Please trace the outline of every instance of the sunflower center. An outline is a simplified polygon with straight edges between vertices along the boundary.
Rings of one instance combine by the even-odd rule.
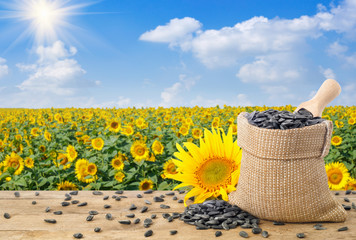
[[[203,186],[210,185],[217,185],[224,184],[229,177],[230,177],[232,168],[231,163],[230,163],[223,158],[212,158],[214,159],[207,160],[200,168],[197,172],[197,176],[199,177],[201,182]]]
[[[338,138],[334,138],[334,143],[339,143],[340,141],[340,139]]]
[[[15,161],[11,163],[11,167],[15,168],[16,170],[18,166],[18,162]]]
[[[112,122],[111,125],[112,128],[116,129],[118,127],[118,123],[116,122]]]
[[[143,147],[139,146],[136,148],[136,154],[140,156],[141,156],[145,153],[145,149]]]
[[[150,183],[148,182],[144,182],[142,185],[142,190],[148,190],[150,187]]]
[[[115,159],[114,165],[118,167],[121,166],[121,162],[118,158],[116,161]]]
[[[336,185],[340,183],[342,179],[343,176],[342,172],[338,169],[334,169],[330,171],[332,172],[328,174],[329,176],[329,180],[331,183]]]

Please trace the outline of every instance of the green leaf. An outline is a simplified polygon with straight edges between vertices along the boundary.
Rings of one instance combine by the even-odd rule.
[[[27,187],[27,183],[25,179],[23,178],[18,179],[15,183],[16,185],[24,187]]]
[[[171,190],[169,188],[169,184],[165,181],[160,184],[159,185],[157,188],[159,190]]]

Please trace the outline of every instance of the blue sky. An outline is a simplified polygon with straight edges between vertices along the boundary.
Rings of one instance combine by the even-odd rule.
[[[162,0],[149,1],[123,0],[105,0],[92,2],[84,1],[14,0],[0,2],[0,107],[22,107],[33,108],[56,107],[141,107],[202,106],[206,107],[219,105],[242,106],[280,106],[289,104],[296,105],[311,98],[325,79],[334,77],[340,84],[343,92],[329,105],[356,105],[356,0],[328,1],[302,0],[243,0],[239,1],[217,0],[174,1]]]

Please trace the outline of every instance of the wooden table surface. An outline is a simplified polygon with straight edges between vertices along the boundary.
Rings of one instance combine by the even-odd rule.
[[[74,239],[73,234],[80,232],[85,236],[81,239],[145,239],[144,234],[149,229],[153,230],[153,235],[147,239],[182,239],[186,240],[195,239],[203,240],[208,239],[216,239],[214,229],[202,230],[196,230],[194,226],[189,225],[177,219],[170,223],[162,217],[162,213],[184,212],[184,204],[172,200],[172,196],[165,196],[165,201],[161,203],[154,203],[152,197],[167,193],[167,191],[155,191],[151,194],[145,194],[141,191],[124,191],[123,195],[129,197],[117,201],[111,197],[115,191],[102,191],[103,195],[93,195],[91,191],[79,191],[78,196],[73,196],[72,200],[89,203],[87,206],[80,207],[73,205],[62,207],[60,203],[64,201],[64,194],[70,191],[39,191],[39,196],[35,196],[35,191],[20,191],[20,197],[14,197],[14,191],[0,191],[0,239]],[[312,223],[304,224],[294,224],[288,223],[283,226],[276,226],[270,221],[261,221],[260,226],[263,230],[268,231],[270,235],[268,239],[298,239],[295,234],[304,232],[307,239],[352,239],[356,240],[356,209],[348,211],[348,220],[343,223],[322,223],[326,230],[315,230]],[[239,227],[228,231],[222,230],[223,235],[217,239],[242,239],[238,233],[243,230],[249,234],[249,239],[264,239],[259,235],[252,234],[251,229],[243,229]],[[339,201],[349,206],[353,201],[356,205],[356,194],[345,195],[345,192],[341,191],[337,197]],[[130,219],[126,215],[134,212],[136,216],[132,221],[137,217],[141,219],[140,224],[122,225],[117,220]],[[158,214],[150,228],[144,228],[143,220],[152,214]],[[100,213],[90,222],[86,221],[89,210],[96,210]],[[57,224],[46,223],[43,219],[57,219]],[[338,232],[337,229],[348,225],[349,231]],[[113,217],[111,221],[105,219],[105,213],[111,213]],[[175,190],[175,196],[182,200],[185,194],[180,194]],[[148,206],[148,211],[140,214],[140,209],[144,206]],[[132,203],[138,206],[136,210],[130,211],[129,208]],[[161,209],[160,204],[170,205],[171,209]],[[63,211],[63,215],[54,215],[53,212],[59,210]],[[171,230],[177,230],[178,234],[171,236],[169,232]],[[101,233],[94,232],[94,227],[101,227]],[[5,212],[11,215],[10,220],[3,217]],[[109,200],[102,200],[105,195],[110,195]],[[344,202],[344,197],[348,197],[351,203]],[[144,200],[152,201],[152,205],[147,205]],[[44,212],[47,207],[52,208],[49,213]],[[109,209],[104,208],[105,203],[111,205]],[[143,198],[136,198],[138,193],[142,194]],[[36,201],[38,203],[33,206],[32,201]]]

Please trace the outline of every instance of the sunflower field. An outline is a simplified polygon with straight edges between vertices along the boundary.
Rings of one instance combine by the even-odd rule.
[[[96,109],[80,109],[76,108],[54,109],[0,109],[0,190],[80,190],[93,189],[110,190],[114,189],[137,190],[157,189],[162,190],[170,190],[183,181],[174,180],[174,175],[178,174],[180,170],[175,163],[177,148],[187,142],[199,146],[204,133],[204,129],[219,129],[226,134],[230,128],[234,142],[237,136],[236,116],[241,112],[263,111],[269,109],[294,111],[295,107],[289,105],[280,107],[233,107],[229,106],[205,108],[201,107],[154,108]],[[334,125],[330,151],[325,160],[330,189],[356,189],[356,107],[335,106],[325,108],[323,118],[333,121]],[[235,173],[234,178],[239,178]]]

